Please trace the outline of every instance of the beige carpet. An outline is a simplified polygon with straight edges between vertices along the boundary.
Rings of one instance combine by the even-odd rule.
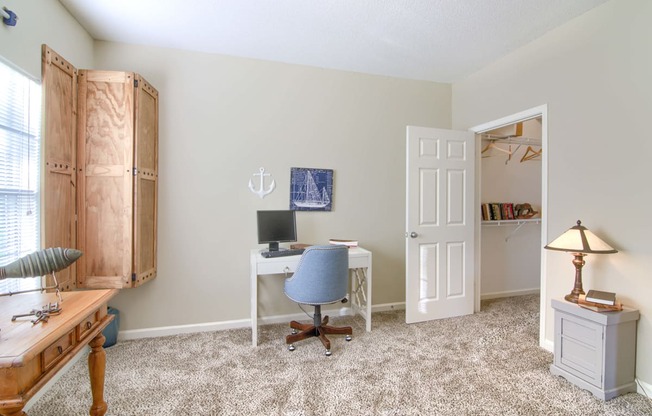
[[[105,393],[110,415],[472,415],[652,415],[652,401],[634,392],[606,402],[549,373],[552,354],[538,347],[538,296],[524,296],[483,302],[481,314],[412,325],[405,324],[403,310],[373,314],[373,331],[366,334],[362,318],[334,318],[334,324],[350,324],[355,328],[352,342],[336,336],[331,337],[333,356],[326,357],[318,340],[302,341],[294,352],[289,352],[284,343],[285,325],[261,326],[260,347],[250,346],[250,330],[243,329],[123,342],[107,349],[107,375]],[[91,399],[85,360],[80,360],[29,411],[30,416],[87,415]]]

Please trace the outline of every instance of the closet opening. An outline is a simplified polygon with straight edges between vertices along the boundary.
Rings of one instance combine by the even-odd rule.
[[[546,105],[470,129],[476,133],[476,197],[479,213],[476,223],[476,299],[475,310],[480,311],[480,301],[493,298],[539,294],[540,312],[540,345],[544,342],[543,326],[545,310],[543,303],[545,288],[545,267],[543,247],[546,239],[547,175],[547,150]]]
[[[539,117],[485,132],[480,135],[482,146],[480,154],[481,177],[480,194],[482,219],[481,226],[481,299],[485,299],[539,293],[541,259],[540,255],[541,227],[541,118]]]

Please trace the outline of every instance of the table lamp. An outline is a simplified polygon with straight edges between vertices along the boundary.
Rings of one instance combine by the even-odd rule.
[[[582,268],[585,264],[584,257],[588,254],[604,254],[617,253],[617,250],[613,248],[596,236],[585,227],[581,225],[581,221],[577,220],[577,225],[572,227],[556,239],[544,247],[545,249],[569,252],[574,256],[573,263],[576,269],[574,288],[565,298],[568,302],[578,303],[578,296],[585,293],[582,286]]]

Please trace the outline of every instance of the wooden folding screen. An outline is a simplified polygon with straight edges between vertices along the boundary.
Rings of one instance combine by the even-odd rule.
[[[42,196],[42,227],[44,238],[44,248],[53,247],[77,248],[76,235],[76,133],[77,69],[44,44],[42,50],[42,90],[44,103],[43,120],[43,154],[44,166]],[[68,268],[57,272],[56,276],[61,288],[65,290],[75,289],[76,263]],[[53,283],[49,279],[48,286]]]
[[[68,142],[68,134],[64,148],[70,147],[77,168],[71,163],[72,175],[76,180],[71,180],[73,208],[77,209],[77,246],[84,254],[77,262],[77,287],[90,288],[124,288],[137,286],[156,277],[157,201],[158,175],[158,91],[137,74],[130,72],[87,70],[73,70],[77,77],[75,84],[79,89],[72,94],[74,101],[64,99],[67,95],[62,88],[52,88],[53,83],[43,85],[46,95],[46,114],[51,106],[60,105],[58,112],[72,115],[72,142]],[[45,223],[48,228],[58,221],[54,213],[70,208],[60,200],[45,201],[46,207]],[[44,79],[51,76],[52,69],[44,67]],[[50,56],[55,53],[44,47]],[[48,131],[47,135],[60,136]],[[50,192],[58,191],[47,186]],[[62,126],[70,124],[67,119]]]

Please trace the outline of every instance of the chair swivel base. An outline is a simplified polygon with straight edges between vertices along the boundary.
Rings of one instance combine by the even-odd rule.
[[[316,326],[313,324],[303,324],[296,321],[291,321],[290,326],[293,330],[292,334],[286,336],[286,343],[289,344],[288,348],[291,352],[295,350],[294,343],[311,337],[318,337],[326,349],[325,355],[330,356],[331,354],[330,348],[331,346],[330,341],[326,336],[326,334],[346,335],[346,341],[351,341],[352,327],[339,327],[329,326],[328,323],[329,317],[325,316],[320,325]]]

